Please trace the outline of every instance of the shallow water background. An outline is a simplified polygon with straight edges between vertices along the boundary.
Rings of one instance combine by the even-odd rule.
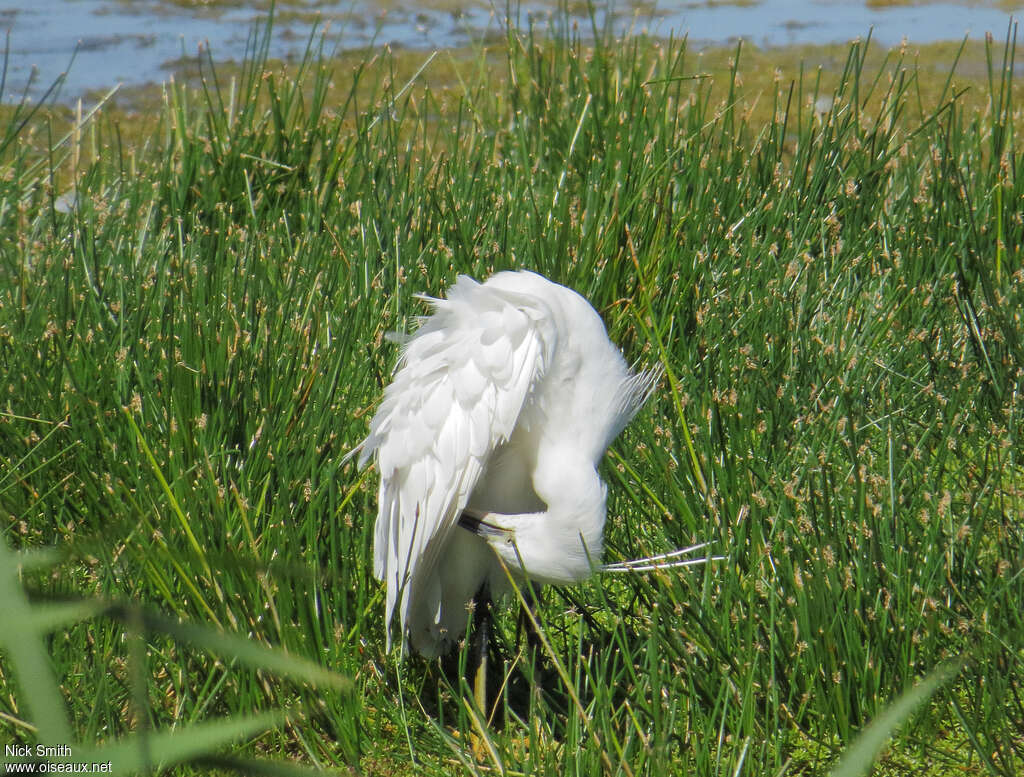
[[[0,0],[0,29],[8,33],[8,59],[3,101],[18,100],[26,89],[36,99],[65,71],[67,76],[56,98],[63,102],[121,83],[135,85],[166,80],[182,62],[196,57],[202,46],[209,46],[216,61],[242,59],[252,27],[267,17],[266,3],[170,0]],[[887,4],[830,0],[741,0],[737,2],[707,1],[617,4],[613,13],[604,6],[596,12],[597,24],[611,23],[620,34],[630,30],[664,36],[685,34],[696,44],[722,44],[742,38],[761,46],[840,43],[869,34],[881,44],[896,45],[904,38],[916,44],[983,36],[988,32],[1003,40],[1011,18],[1024,10],[1006,4],[952,3]],[[424,50],[465,45],[502,33],[507,6],[445,0],[420,3],[413,11],[372,2],[307,2],[278,2],[270,57],[285,59],[301,57],[315,29],[324,32],[327,52],[384,44]],[[542,27],[563,21],[548,3],[523,3],[514,11],[522,27],[531,19]],[[583,4],[575,4],[571,20],[587,30],[591,23]]]

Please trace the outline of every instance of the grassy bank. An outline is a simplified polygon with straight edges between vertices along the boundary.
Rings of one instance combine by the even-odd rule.
[[[15,121],[5,134],[0,185],[0,512],[4,519],[3,600],[11,610],[0,673],[0,740],[96,743],[185,732],[149,760],[159,764],[242,737],[238,754],[382,774],[472,772],[742,775],[819,774],[899,693],[950,658],[964,657],[964,668],[915,715],[883,760],[883,774],[1018,774],[1024,761],[1021,409],[1024,182],[1018,177],[1010,46],[993,45],[980,109],[946,77],[926,97],[898,54],[865,66],[866,46],[851,47],[828,85],[812,71],[783,74],[752,95],[733,69],[709,75],[680,42],[539,40],[526,31],[446,72],[447,89],[429,86],[435,61],[400,76],[387,56],[326,71],[313,62],[296,77],[265,76],[259,56],[230,78],[209,73],[200,91],[170,86],[146,142],[128,144],[101,114],[47,156]],[[459,272],[481,277],[504,268],[533,268],[588,296],[629,358],[666,367],[664,385],[609,455],[609,561],[707,540],[727,559],[698,571],[607,579],[544,594],[538,613],[549,644],[533,686],[510,609],[498,625],[510,674],[479,762],[468,745],[475,713],[438,664],[384,654],[383,597],[369,564],[376,479],[342,459],[361,438],[397,355],[385,332],[409,330],[423,307],[414,292],[442,293]],[[46,652],[64,694],[47,695]],[[283,709],[283,721],[248,716]]]

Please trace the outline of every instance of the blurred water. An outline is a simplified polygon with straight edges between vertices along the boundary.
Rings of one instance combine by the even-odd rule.
[[[253,25],[264,16],[242,2],[221,10],[199,1],[187,9],[161,0],[0,0],[0,28],[9,34],[7,75],[3,101],[16,100],[30,82],[29,94],[38,98],[63,71],[68,73],[58,98],[67,102],[91,90],[104,90],[119,82],[134,84],[166,80],[182,57],[195,57],[201,46],[209,46],[217,60],[241,59]],[[618,3],[616,13],[597,12],[598,23],[610,22],[620,33],[630,29],[662,35],[685,35],[700,43],[725,43],[741,37],[763,46],[809,43],[843,42],[866,35],[873,27],[873,38],[884,44],[895,44],[905,37],[915,43],[983,36],[988,31],[998,39],[1005,37],[1010,11],[949,3],[869,7],[863,2],[835,0],[762,0],[733,4],[691,0],[687,2],[663,2],[645,11],[632,11],[627,3]],[[380,11],[377,3],[358,0],[308,2],[295,6],[279,1],[270,56],[293,59],[302,55],[316,22],[307,9],[300,16],[289,12],[315,5],[322,29],[326,25],[328,50],[386,43],[425,50],[465,44],[501,32],[506,5],[490,6],[469,1],[457,11],[426,7]],[[524,3],[517,7],[520,24],[532,17],[544,26],[551,17],[552,4]],[[582,15],[574,20],[587,30],[591,21]]]

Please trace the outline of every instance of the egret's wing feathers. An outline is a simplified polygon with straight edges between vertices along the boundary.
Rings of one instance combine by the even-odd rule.
[[[434,311],[406,342],[394,377],[370,426],[370,433],[360,448],[360,467],[375,454],[380,472],[379,509],[375,532],[374,573],[387,585],[388,644],[390,648],[392,615],[397,607],[403,635],[413,606],[435,626],[440,619],[441,593],[436,568],[438,556],[479,478],[491,453],[511,435],[524,404],[552,356],[556,336],[551,314],[541,301],[494,288],[461,276],[444,299],[428,299]]]

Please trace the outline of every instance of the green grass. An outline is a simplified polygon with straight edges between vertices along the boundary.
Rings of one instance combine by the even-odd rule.
[[[518,31],[456,71],[459,89],[431,89],[432,60],[411,82],[386,57],[333,67],[310,58],[299,74],[265,74],[262,44],[231,79],[208,69],[202,90],[168,86],[153,135],[129,145],[102,110],[65,139],[21,111],[0,143],[0,594],[6,617],[0,666],[0,741],[97,745],[125,770],[178,761],[253,774],[255,758],[382,773],[797,775],[826,773],[870,722],[904,716],[938,681],[884,710],[922,677],[962,659],[964,668],[910,716],[877,773],[1013,775],[1024,769],[1024,539],[1021,434],[1024,180],[1019,179],[1011,45],[992,47],[985,110],[967,109],[951,78],[925,100],[915,71],[893,55],[867,69],[868,44],[854,45],[827,96],[813,69],[773,82],[767,122],[753,122],[737,71],[705,79],[683,42],[542,37]],[[459,272],[481,277],[508,267],[532,268],[585,294],[630,358],[666,366],[663,386],[609,455],[608,560],[655,553],[706,538],[726,560],[695,571],[601,578],[571,589],[543,591],[538,616],[546,642],[533,686],[510,607],[497,624],[510,674],[480,763],[472,755],[472,697],[433,662],[384,654],[383,595],[370,567],[376,476],[342,460],[361,438],[397,355],[385,332],[415,327],[416,292],[442,293]],[[877,728],[850,757],[881,746]]]

